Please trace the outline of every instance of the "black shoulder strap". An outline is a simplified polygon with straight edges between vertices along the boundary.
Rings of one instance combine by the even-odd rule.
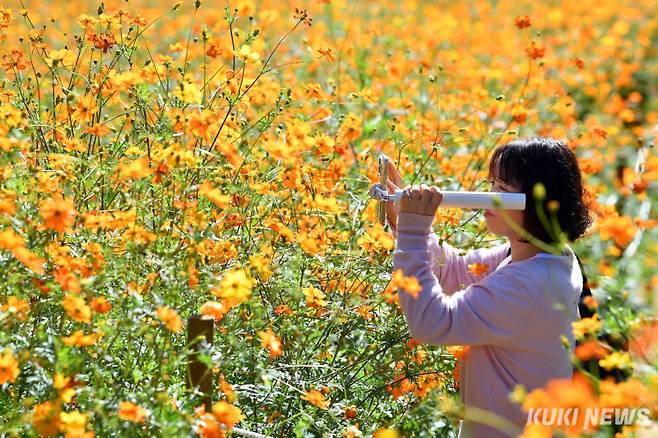
[[[585,303],[585,298],[592,295],[589,284],[582,263],[576,253],[574,253],[579,265],[581,271],[582,277],[583,288],[580,296],[578,305],[579,311],[581,318],[589,317],[593,316],[595,312],[591,310]],[[507,256],[511,255],[511,248],[512,247],[508,248]]]
[[[582,275],[583,288],[580,296],[578,305],[579,311],[581,318],[588,318],[593,316],[595,312],[586,305],[584,301],[587,296],[591,297],[592,295],[587,277],[586,277],[584,269],[582,264],[578,256],[574,253],[579,265]]]

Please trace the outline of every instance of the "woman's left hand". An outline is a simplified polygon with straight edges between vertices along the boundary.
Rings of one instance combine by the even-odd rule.
[[[434,216],[438,207],[442,200],[443,196],[437,187],[435,186],[430,187],[425,184],[421,184],[420,186],[416,185],[405,188],[401,198],[400,212],[404,212],[420,214]]]

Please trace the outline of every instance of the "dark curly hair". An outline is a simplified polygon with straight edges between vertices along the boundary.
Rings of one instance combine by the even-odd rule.
[[[494,152],[490,159],[489,174],[490,180],[494,175],[500,180],[519,187],[526,196],[526,205],[522,227],[537,239],[549,244],[554,244],[560,241],[559,232],[564,233],[564,237],[571,243],[584,234],[593,221],[584,198],[586,194],[583,185],[580,171],[575,155],[564,142],[549,138],[531,138],[524,140],[516,140],[500,146]],[[553,226],[545,227],[537,213],[536,202],[541,202],[541,208],[549,225],[553,223],[550,216],[556,216],[560,230],[555,230]],[[535,199],[535,193],[541,193],[541,189],[536,192],[535,187],[538,183],[544,184],[545,194],[542,199]],[[548,209],[557,206],[556,213]]]

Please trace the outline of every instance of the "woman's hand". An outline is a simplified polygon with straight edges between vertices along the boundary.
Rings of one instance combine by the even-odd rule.
[[[434,216],[438,207],[442,200],[443,196],[437,187],[435,186],[430,187],[425,184],[421,184],[420,186],[416,185],[405,188],[400,201],[400,212],[407,212]]]

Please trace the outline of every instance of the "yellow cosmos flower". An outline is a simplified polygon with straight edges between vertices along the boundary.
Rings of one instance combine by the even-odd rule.
[[[193,103],[200,103],[203,96],[198,86],[190,81],[185,80],[178,82],[178,87],[175,87],[172,94],[176,97],[184,102]]]
[[[54,69],[65,66],[72,66],[75,61],[75,54],[71,50],[65,49],[58,50],[51,50],[49,55],[44,59],[48,66]]]
[[[593,334],[601,328],[601,322],[598,318],[598,314],[594,314],[591,318],[582,318],[578,321],[572,322],[572,329],[574,336],[578,339],[582,339],[585,335],[589,334]]]
[[[627,369],[632,368],[633,364],[631,360],[630,355],[626,352],[622,352],[614,351],[604,358],[599,360],[599,365],[609,371],[613,369]]]
[[[88,419],[86,414],[81,413],[77,411],[73,411],[69,412],[60,412],[59,416],[60,424],[59,426],[61,431],[65,433],[66,436],[89,436],[85,434]]]
[[[218,287],[213,290],[213,293],[218,297],[227,300],[230,307],[232,307],[248,300],[251,295],[253,284],[253,280],[249,278],[248,273],[242,269],[228,270],[223,276]]]
[[[379,429],[374,433],[373,438],[400,438],[401,436],[399,432],[397,430],[393,429]]]
[[[88,306],[83,298],[69,294],[66,294],[62,302],[62,306],[63,306],[68,316],[75,321],[78,322],[88,323],[91,322],[91,308]]]
[[[310,287],[306,287],[302,288],[302,290],[306,299],[306,306],[314,308],[319,308],[323,307],[327,305],[327,301],[325,301],[326,295],[320,290],[312,286]]]
[[[246,63],[257,63],[260,59],[260,55],[256,52],[251,49],[249,45],[246,44],[238,49],[233,51],[233,54],[241,60]]]

